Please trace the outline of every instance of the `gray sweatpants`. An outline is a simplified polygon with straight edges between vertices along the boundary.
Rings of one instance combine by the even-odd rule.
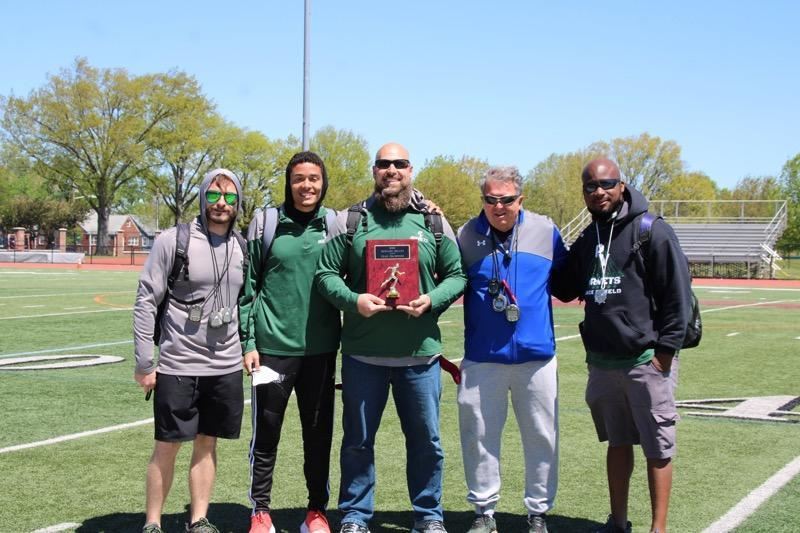
[[[521,434],[525,464],[525,491],[523,502],[529,514],[541,514],[550,510],[554,503],[558,479],[558,431],[557,360],[553,359],[516,364],[480,363],[464,360],[461,365],[462,381],[458,389],[459,418],[462,453],[468,490],[467,499],[479,514],[492,514],[500,495],[500,452],[503,428],[507,417],[509,390],[514,411]]]

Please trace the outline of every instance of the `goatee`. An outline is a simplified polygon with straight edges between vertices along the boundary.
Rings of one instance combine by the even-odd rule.
[[[397,192],[391,192],[384,188],[383,188],[376,183],[375,188],[375,192],[379,200],[384,206],[387,211],[394,213],[402,211],[409,207],[411,201],[412,189],[410,186],[403,187]]]

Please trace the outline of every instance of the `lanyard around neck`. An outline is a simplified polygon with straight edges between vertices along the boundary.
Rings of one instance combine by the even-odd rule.
[[[610,250],[614,227],[616,220],[614,217],[609,234],[607,247],[601,243],[598,223],[595,221],[595,226],[597,238],[596,256],[600,259],[602,279],[601,280],[601,290],[606,288],[606,275],[608,262],[610,254]],[[605,248],[605,256],[602,254]]]

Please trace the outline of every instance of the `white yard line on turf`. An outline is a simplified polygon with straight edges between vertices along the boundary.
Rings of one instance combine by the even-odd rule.
[[[131,311],[134,307],[128,307],[124,308],[104,309],[99,310],[67,312],[59,313],[52,313],[36,315],[27,315],[7,317],[0,317],[0,320],[26,319],[31,318],[39,318],[61,316],[81,314],[101,313],[108,312]]]
[[[0,296],[0,299],[9,299],[32,298],[48,297],[69,296],[87,296],[87,292],[71,292],[69,293],[41,294],[28,294],[24,295],[4,296]],[[97,294],[116,294],[135,293],[135,290],[128,290],[124,291],[115,291],[101,292]]]
[[[155,419],[151,418],[145,419],[123,424],[120,424],[99,429],[86,431],[34,442],[0,448],[0,454],[40,447],[97,435],[136,427],[152,423]],[[252,400],[244,400],[244,405],[248,405]]]
[[[64,531],[74,530],[82,525],[78,523],[62,523],[51,526],[33,531],[32,533],[56,533]]]
[[[34,351],[4,354],[0,354],[0,358],[18,357],[23,356],[44,354],[76,350],[82,350],[86,349],[110,346],[133,343],[132,339],[128,340],[103,343],[98,343],[86,345],[57,348]]]
[[[761,302],[749,304],[744,304],[717,308],[705,309],[701,310],[701,313],[707,313],[720,311],[725,310],[741,308],[751,307],[755,306],[768,305],[784,303],[788,301],[794,301],[792,300],[779,300],[773,301]]]
[[[734,529],[745,521],[751,515],[766,501],[800,473],[800,456],[798,456],[757,488],[752,491],[735,506],[718,520],[705,529],[702,533],[725,533]]]
[[[739,288],[732,286],[718,286],[693,284],[693,289],[698,289],[712,291],[723,289],[731,290],[736,292],[751,291],[779,291],[800,292],[800,288],[791,288],[769,287],[747,287]]]

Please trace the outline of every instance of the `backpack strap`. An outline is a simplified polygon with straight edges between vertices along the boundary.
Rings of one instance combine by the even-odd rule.
[[[367,231],[366,202],[362,202],[351,206],[348,210],[346,223],[347,235],[347,243],[348,247],[351,246],[360,221],[363,231]]]
[[[649,212],[646,212],[638,217],[639,222],[638,237],[637,241],[633,245],[632,251],[637,254],[642,247],[648,245],[651,235],[652,226],[655,220],[662,217],[654,215]]]
[[[247,240],[241,233],[238,229],[234,228],[232,232],[241,249],[243,256],[243,264],[242,266],[245,277],[249,266],[249,256],[247,246]]]
[[[266,268],[266,264],[271,246],[274,239],[278,224],[280,212],[282,208],[271,207],[263,209],[262,249],[261,251],[260,272],[264,272]]]
[[[442,241],[444,233],[442,214],[430,213],[426,212],[424,215],[426,227],[433,233],[436,245],[437,253]]]
[[[188,281],[189,277],[188,267],[189,265],[188,250],[190,235],[190,223],[181,223],[176,226],[176,245],[174,258],[172,268],[167,280],[168,294],[174,287],[175,282],[183,273],[183,279]]]

